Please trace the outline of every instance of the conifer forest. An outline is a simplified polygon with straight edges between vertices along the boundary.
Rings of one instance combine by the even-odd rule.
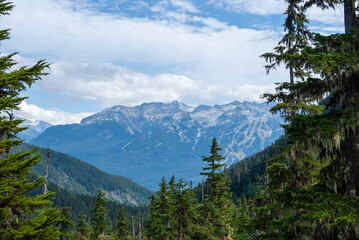
[[[245,239],[283,239],[352,240],[359,239],[359,21],[358,17],[359,1],[351,0],[285,0],[287,8],[285,12],[284,35],[273,50],[260,56],[266,63],[265,68],[270,75],[276,68],[285,67],[288,71],[288,81],[277,83],[275,91],[261,95],[266,102],[275,104],[270,111],[274,114],[280,113],[284,120],[284,135],[264,150],[229,166],[223,163],[222,148],[214,135],[207,154],[201,158],[205,166],[199,174],[203,180],[198,186],[175,176],[169,179],[158,175],[158,191],[152,193],[147,202],[134,206],[116,203],[106,198],[106,193],[102,188],[94,189],[97,197],[71,193],[47,180],[48,166],[43,166],[45,173],[40,173],[36,167],[44,156],[39,153],[39,148],[26,145],[17,135],[26,128],[19,126],[24,120],[16,118],[13,113],[26,98],[23,93],[35,83],[45,77],[51,64],[42,59],[32,66],[17,67],[16,53],[1,54],[0,65],[0,240],[90,239],[132,239],[177,240],[192,239],[214,240]],[[345,33],[326,35],[313,32],[309,29],[308,8],[343,9]],[[6,18],[15,6],[6,0],[0,0],[0,18]],[[0,41],[10,41],[10,29],[0,30]]]

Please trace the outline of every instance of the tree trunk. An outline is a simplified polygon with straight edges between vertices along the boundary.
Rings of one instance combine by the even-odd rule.
[[[348,184],[347,193],[354,196],[359,196],[359,125],[357,124],[352,128],[348,129],[345,134],[345,154],[347,166],[349,171],[348,180]],[[345,107],[353,110],[357,120],[359,117],[359,108],[358,104],[359,96],[359,73],[355,73],[350,75],[346,82],[346,92]]]
[[[346,162],[349,172],[348,176],[347,189],[347,193],[354,196],[359,196],[359,125],[357,124],[353,127],[346,130],[345,137],[345,152]],[[359,96],[359,72],[353,72],[346,76],[345,83],[345,98],[344,107],[349,108],[353,110],[358,120],[359,114],[359,108],[358,104]],[[344,0],[344,12],[345,32],[346,34],[350,33],[353,28],[358,27],[355,11],[355,0]]]
[[[134,216],[132,216],[132,238],[135,239],[135,231],[134,220]]]
[[[355,0],[344,0],[344,14],[345,32],[346,34],[350,33],[351,30],[355,27],[356,27],[356,23],[355,6]]]
[[[44,181],[45,179],[44,188],[44,193],[45,195],[48,191],[48,174],[50,162],[50,151],[48,147],[47,152],[47,159],[46,163],[45,172]]]

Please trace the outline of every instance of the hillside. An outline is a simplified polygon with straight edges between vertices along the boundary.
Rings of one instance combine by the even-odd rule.
[[[270,106],[264,103],[245,102],[241,103],[237,101],[223,105],[190,107],[176,101],[171,103],[147,103],[135,107],[115,106],[93,115],[82,120],[81,124],[72,124],[51,127],[30,142],[34,144],[67,153],[110,173],[127,177],[142,185],[154,190],[157,189],[158,176],[170,177],[174,174],[178,178],[182,177],[187,181],[200,182],[201,178],[199,174],[203,166],[201,155],[208,154],[210,141],[215,136],[223,148],[227,164],[236,162],[263,149],[270,144],[282,134],[281,121],[280,117],[274,116],[269,112]]]
[[[257,192],[258,188],[262,186],[265,180],[264,178],[264,174],[266,170],[266,160],[271,158],[275,156],[281,152],[282,147],[286,144],[285,142],[286,140],[284,136],[282,136],[272,144],[263,150],[246,158],[239,162],[232,165],[228,168],[228,175],[231,182],[230,190],[233,194],[233,198],[234,202],[241,198],[243,193],[247,198],[254,198]]]
[[[98,192],[98,188],[103,188],[108,194],[108,199],[122,203],[132,205],[147,205],[149,202],[148,197],[153,193],[151,191],[133,182],[129,179],[121,176],[115,176],[104,172],[89,164],[65,154],[50,150],[50,163],[48,181],[54,183],[60,187],[76,193],[95,196]],[[43,176],[45,171],[46,149],[40,148],[39,152],[44,156],[42,159],[41,163],[35,166],[32,171],[39,176]],[[35,147],[29,144],[23,143],[21,147],[15,148],[14,151],[28,150]]]
[[[271,158],[275,156],[281,152],[282,147],[286,144],[285,142],[286,140],[284,136],[280,136],[274,143],[267,147],[263,150],[248,157],[239,162],[235,163],[231,165],[227,168],[228,177],[230,181],[230,192],[232,192],[232,197],[235,204],[243,195],[248,199],[253,199],[256,195],[259,189],[263,186],[265,179],[264,174],[266,170],[266,160]],[[198,200],[202,199],[201,198],[202,190],[202,186],[200,183],[194,190],[195,193]],[[205,183],[204,190],[207,195],[207,183]]]
[[[50,182],[48,190],[55,193],[53,200],[53,206],[61,208],[66,207],[71,207],[71,219],[75,222],[77,222],[80,212],[83,211],[90,221],[92,215],[91,211],[92,211],[96,200],[96,196],[88,195],[81,194],[72,192],[68,190],[62,188],[55,184]],[[124,213],[127,219],[131,219],[131,216],[138,216],[140,210],[142,216],[146,216],[150,213],[147,207],[142,207],[130,205],[122,204],[117,202],[111,201],[106,202],[106,208],[109,210],[108,217],[111,222],[112,222],[116,219],[121,208],[124,208]],[[40,187],[33,190],[29,195],[35,195],[43,193],[43,187]]]

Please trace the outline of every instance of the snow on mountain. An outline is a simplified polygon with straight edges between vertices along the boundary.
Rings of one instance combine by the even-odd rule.
[[[26,120],[19,126],[24,127],[25,127],[29,128],[19,133],[19,136],[20,138],[28,141],[36,137],[45,131],[45,130],[53,125],[47,122],[39,120],[34,121]]]
[[[245,102],[241,103],[237,101],[228,104],[211,106],[201,105],[194,108],[176,101],[169,103],[145,103],[135,107],[115,106],[83,119],[80,124],[74,124],[49,128],[37,138],[33,139],[31,143],[68,153],[92,164],[108,172],[128,177],[141,184],[152,189],[156,189],[159,179],[163,176],[170,177],[173,173],[177,177],[182,177],[195,183],[201,181],[199,173],[203,166],[201,155],[207,156],[212,137],[216,137],[223,149],[222,153],[226,158],[224,162],[231,164],[263,149],[279,137],[282,133],[281,120],[278,116],[274,116],[269,112],[270,106],[264,103]]]

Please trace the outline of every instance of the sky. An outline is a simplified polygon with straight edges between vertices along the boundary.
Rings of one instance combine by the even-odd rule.
[[[19,66],[30,66],[40,59],[44,59],[51,64],[51,69],[47,70],[48,74],[22,95],[30,97],[21,104],[21,111],[16,113],[20,117],[32,120],[43,120],[53,124],[79,123],[81,119],[94,113],[115,105],[135,106],[145,102],[170,102],[176,100],[188,105],[206,104],[211,105],[228,103],[234,101],[261,101],[260,94],[274,91],[274,82],[288,81],[288,71],[283,67],[267,75],[264,67],[266,63],[260,55],[267,52],[271,52],[283,35],[283,24],[286,5],[285,0],[150,0],[12,0],[15,6],[10,15],[1,17],[0,29],[11,29],[11,39],[1,43],[1,54],[20,52],[16,57]],[[310,27],[313,31],[325,34],[343,32],[343,8],[323,11],[317,8],[311,8],[308,12]]]

